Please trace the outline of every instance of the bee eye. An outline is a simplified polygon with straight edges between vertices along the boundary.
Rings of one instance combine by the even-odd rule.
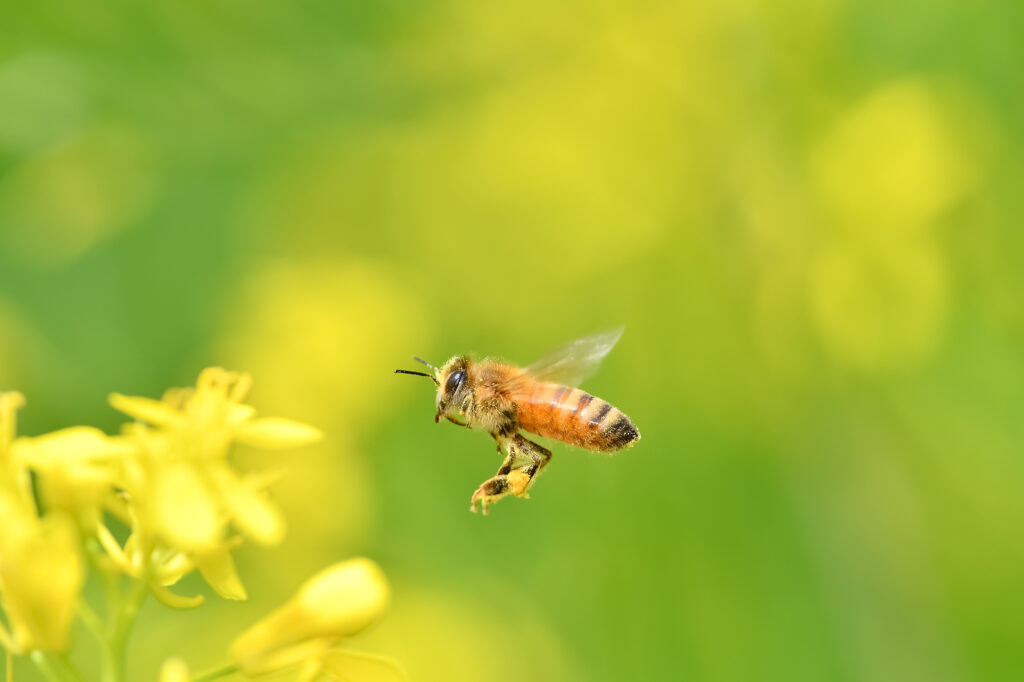
[[[446,382],[445,391],[449,396],[457,392],[466,379],[466,375],[465,371],[460,369],[452,373]]]

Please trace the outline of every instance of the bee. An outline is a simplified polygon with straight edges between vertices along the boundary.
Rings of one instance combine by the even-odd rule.
[[[496,440],[499,453],[505,452],[504,460],[496,475],[483,482],[472,495],[470,511],[476,512],[479,504],[486,515],[489,506],[509,494],[525,499],[536,476],[551,460],[551,451],[524,437],[520,430],[597,452],[611,453],[630,447],[641,438],[639,432],[627,416],[609,403],[575,387],[593,373],[621,336],[622,330],[618,329],[573,341],[524,369],[495,360],[476,360],[464,355],[456,355],[439,368],[418,357],[412,358],[432,369],[433,374],[399,369],[395,372],[429,377],[437,386],[435,424],[443,418],[459,426],[486,431]]]

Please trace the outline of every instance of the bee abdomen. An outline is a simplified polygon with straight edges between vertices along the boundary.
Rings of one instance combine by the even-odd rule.
[[[551,384],[539,384],[524,403],[520,405],[520,426],[526,430],[539,435],[552,438],[593,451],[614,452],[630,445],[639,438],[639,433],[626,415],[606,401],[591,395],[580,389]]]

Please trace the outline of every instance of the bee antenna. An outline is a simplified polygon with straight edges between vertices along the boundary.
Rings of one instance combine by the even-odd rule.
[[[400,369],[396,369],[394,373],[401,373],[413,375],[424,376],[431,379],[436,385],[440,385],[438,381],[433,375],[421,372],[416,371],[412,371]]]
[[[417,356],[413,356],[413,359],[425,365],[436,372],[437,368],[425,360]]]

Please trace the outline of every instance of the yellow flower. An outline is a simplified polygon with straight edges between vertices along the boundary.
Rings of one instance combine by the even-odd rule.
[[[247,675],[266,674],[311,661],[321,665],[329,661],[337,662],[330,654],[333,647],[341,640],[358,633],[377,620],[387,608],[390,600],[390,588],[383,573],[377,564],[367,558],[356,558],[336,564],[318,573],[302,585],[294,597],[236,638],[230,649],[231,656]]]
[[[213,588],[225,598],[242,599],[247,597],[228,551],[245,537],[265,545],[280,542],[285,530],[283,515],[264,491],[272,479],[265,475],[240,475],[228,461],[230,446],[236,442],[264,448],[286,448],[312,443],[321,438],[321,433],[313,427],[281,418],[256,418],[254,409],[242,402],[251,384],[249,376],[212,367],[201,372],[196,388],[169,390],[161,401],[115,394],[109,399],[115,408],[139,420],[126,429],[126,437],[137,446],[137,459],[126,468],[123,484],[133,533],[122,549],[104,527],[99,536],[109,556],[122,571],[150,582],[157,597],[175,606],[194,606],[200,599],[182,599],[165,589],[191,570],[198,569]],[[232,535],[232,527],[242,535]]]
[[[251,383],[249,376],[213,368],[202,371],[195,389],[170,390],[163,401],[113,394],[110,400],[115,408],[153,427],[137,426],[129,432],[141,445],[143,456],[137,475],[126,483],[139,508],[143,525],[174,549],[201,554],[221,546],[228,523],[233,523],[242,533],[262,544],[275,544],[284,536],[284,520],[279,510],[263,492],[257,480],[240,477],[227,463],[228,450],[233,441],[266,448],[295,447],[320,440],[322,434],[313,427],[283,419],[271,418],[257,419],[253,408],[242,403]]]

